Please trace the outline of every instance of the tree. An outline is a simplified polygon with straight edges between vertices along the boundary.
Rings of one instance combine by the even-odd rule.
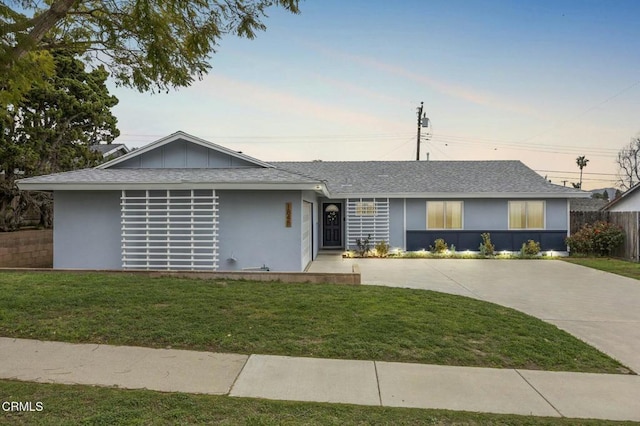
[[[126,0],[115,1],[95,0],[10,0],[0,4],[0,104],[7,105],[16,102],[35,80],[52,73],[53,61],[50,52],[57,49],[71,49],[83,53],[83,60],[88,64],[104,64],[118,83],[144,91],[161,91],[190,85],[195,77],[200,78],[210,69],[209,59],[222,36],[231,34],[251,39],[267,27],[262,22],[269,7],[280,6],[293,13],[299,13],[298,0]]]
[[[639,169],[640,159],[640,138],[637,138],[629,142],[629,144],[621,149],[618,153],[616,161],[618,165],[618,183],[624,190],[628,190],[637,183],[640,182],[640,173]]]
[[[603,200],[607,200],[608,202],[609,198],[609,194],[607,190],[605,189],[604,189],[602,194],[602,198]]]
[[[576,163],[580,170],[580,179],[577,188],[582,189],[582,182],[583,168],[587,166],[587,163],[590,161],[584,156],[580,156],[576,158]]]
[[[43,217],[48,215],[49,204],[45,195],[20,192],[15,185],[15,178],[70,170],[97,165],[101,159],[101,155],[90,148],[92,144],[102,142],[109,143],[120,134],[116,127],[117,121],[110,109],[118,103],[118,99],[110,95],[106,86],[107,72],[102,66],[87,72],[83,63],[67,52],[53,51],[52,56],[54,67],[53,75],[45,76],[25,93],[21,101],[9,107],[5,116],[0,116],[0,168],[5,174],[0,186],[0,211],[4,212],[0,220],[0,229],[6,230],[18,227],[22,213],[29,208],[37,208]]]

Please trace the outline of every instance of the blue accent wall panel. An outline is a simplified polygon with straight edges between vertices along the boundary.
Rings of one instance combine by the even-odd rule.
[[[564,241],[567,235],[567,231],[551,230],[507,231],[503,230],[491,231],[407,231],[407,251],[429,250],[429,246],[433,246],[435,239],[442,238],[449,245],[454,244],[457,251],[462,251],[466,250],[477,251],[482,241],[481,233],[485,232],[489,232],[493,243],[497,251],[505,250],[510,251],[519,251],[523,243],[532,240],[539,242],[543,251],[547,250],[566,251],[566,245]]]

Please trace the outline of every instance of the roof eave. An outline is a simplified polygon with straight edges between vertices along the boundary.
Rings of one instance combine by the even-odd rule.
[[[579,198],[588,198],[590,194],[573,192],[567,193],[525,192],[482,192],[470,193],[448,192],[424,192],[418,193],[414,192],[408,193],[357,193],[335,192],[329,192],[333,198],[427,198],[458,199],[463,198],[470,199],[493,198],[528,199],[551,198],[556,199]]]
[[[128,183],[74,183],[70,182],[64,183],[43,183],[17,182],[18,186],[21,190],[52,191],[106,191],[121,190],[194,189],[237,190],[291,190],[314,191],[329,196],[326,187],[323,183],[278,182],[264,183],[266,182],[196,182],[182,181],[173,183],[150,182]]]

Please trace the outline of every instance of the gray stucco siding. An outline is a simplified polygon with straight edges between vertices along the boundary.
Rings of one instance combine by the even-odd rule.
[[[54,241],[53,268],[113,269],[121,269],[121,252],[120,191],[54,191],[54,222],[53,227]]]
[[[411,230],[426,230],[426,199],[406,199],[406,229]]]
[[[301,219],[302,197],[300,192],[294,191],[215,191],[218,196],[219,220],[219,270],[238,270],[266,266],[275,271],[301,271]],[[285,227],[286,202],[292,202],[292,223],[290,228]]]
[[[463,201],[463,229],[468,230],[489,230],[508,229],[508,201],[497,199],[467,199]]]
[[[404,249],[405,245],[405,218],[404,209],[405,199],[389,199],[389,243],[390,247]]]
[[[566,199],[546,199],[545,224],[545,230],[567,230],[569,226],[568,221],[568,204]]]

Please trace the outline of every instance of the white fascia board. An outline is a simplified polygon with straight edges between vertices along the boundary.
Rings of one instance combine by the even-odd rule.
[[[561,199],[572,198],[590,198],[589,193],[579,193],[575,192],[567,193],[518,193],[497,192],[493,193],[331,193],[332,197],[341,199],[354,198],[409,198],[449,199],[482,199],[486,198],[497,199],[501,198],[506,199],[524,199],[557,198]]]
[[[275,168],[270,164],[241,153],[232,150],[186,133],[181,131],[174,133],[149,144],[110,161],[94,167],[97,169],[106,169],[112,166],[165,145],[180,139],[202,146],[206,148],[215,150],[223,153],[266,168]]]
[[[18,183],[19,188],[23,190],[50,191],[96,191],[119,190],[186,189],[205,189],[228,190],[293,190],[316,191],[326,196],[328,194],[325,185],[312,183],[263,183],[259,182],[251,183],[228,183],[186,182],[164,183],[153,182],[145,183],[72,183]]]
[[[113,154],[121,150],[124,150],[124,154],[123,155],[127,154],[130,151],[123,145],[121,145],[103,154],[104,157],[108,157]]]

